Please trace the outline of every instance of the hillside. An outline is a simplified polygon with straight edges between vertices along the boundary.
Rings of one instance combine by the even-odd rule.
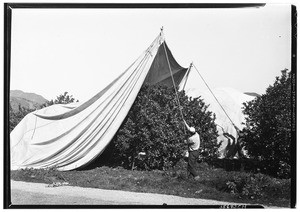
[[[19,110],[19,105],[22,107],[29,109],[39,109],[42,104],[46,103],[47,99],[46,99],[40,95],[33,93],[27,93],[20,90],[11,90],[10,93],[10,103],[14,111],[15,110]]]

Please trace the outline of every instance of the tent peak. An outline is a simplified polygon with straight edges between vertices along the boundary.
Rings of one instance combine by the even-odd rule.
[[[162,40],[165,40],[163,30],[164,27],[163,26],[159,29],[161,30],[159,35],[164,39]]]

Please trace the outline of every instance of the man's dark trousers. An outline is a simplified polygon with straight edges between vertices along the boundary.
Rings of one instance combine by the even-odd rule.
[[[198,176],[197,172],[196,171],[197,162],[199,155],[199,151],[197,150],[193,150],[195,151],[189,151],[188,164],[188,169],[187,167],[188,172],[188,176],[192,175],[194,177]]]

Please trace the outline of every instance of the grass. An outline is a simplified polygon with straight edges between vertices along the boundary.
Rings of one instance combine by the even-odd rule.
[[[156,170],[150,171],[133,171],[118,167],[114,167],[103,166],[88,170],[78,170],[63,172],[58,171],[55,169],[24,169],[16,171],[11,171],[11,179],[19,181],[46,183],[53,183],[53,179],[60,181],[66,181],[73,186],[97,188],[106,189],[165,194],[193,198],[199,198],[240,203],[259,204],[269,206],[290,207],[290,180],[278,179],[272,178],[268,176],[260,174],[254,174],[242,172],[227,172],[222,169],[211,167],[205,163],[199,164],[198,170],[201,180],[197,181],[187,178],[186,169],[186,164],[182,161],[174,169],[167,171],[160,171]]]

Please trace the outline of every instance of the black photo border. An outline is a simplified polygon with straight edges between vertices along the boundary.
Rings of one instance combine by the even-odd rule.
[[[258,7],[262,7],[266,4],[256,3],[224,3],[220,4],[202,3],[154,3],[101,3],[4,3],[4,134],[4,158],[3,162],[4,172],[3,184],[4,191],[3,193],[4,209],[25,209],[48,208],[59,209],[66,208],[70,209],[75,208],[141,208],[194,208],[224,208],[224,206],[213,205],[203,206],[179,206],[163,205],[159,206],[135,205],[110,205],[104,206],[90,205],[13,205],[11,202],[10,166],[10,148],[9,125],[9,94],[10,90],[11,46],[12,13],[13,9],[79,9],[111,9],[115,8],[118,9],[122,8],[129,9],[154,8],[161,9],[180,9],[187,8],[191,9],[196,8],[223,8],[235,8]],[[291,5],[291,22],[292,38],[291,51],[292,59],[291,57],[292,89],[292,96],[291,100],[292,106],[292,135],[291,152],[292,162],[291,169],[292,173],[291,184],[291,202],[290,207],[295,209],[296,201],[296,121],[297,108],[296,93],[297,86],[296,85],[297,53],[297,15],[296,6]],[[246,208],[260,208],[263,206],[257,205],[250,205]],[[231,208],[230,206],[226,208]]]

